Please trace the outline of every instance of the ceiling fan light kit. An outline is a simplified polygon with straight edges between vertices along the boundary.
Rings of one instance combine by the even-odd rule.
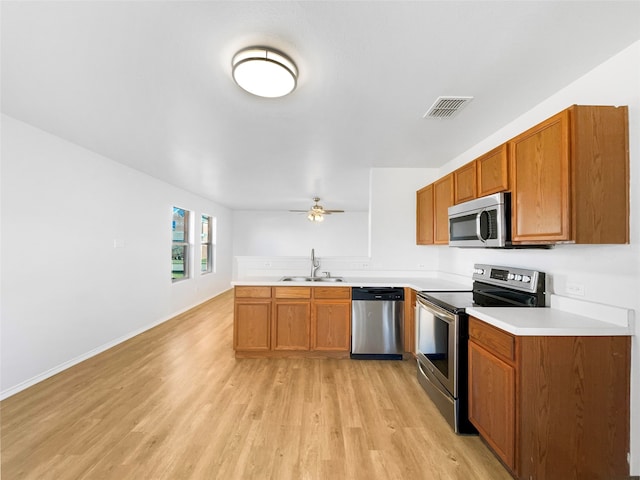
[[[324,209],[324,207],[318,203],[321,199],[318,197],[313,197],[314,205],[308,210],[290,210],[290,212],[305,213],[307,214],[307,219],[312,222],[320,222],[324,221],[324,216],[329,215],[335,213],[344,213],[344,210],[333,210]]]
[[[295,89],[297,84],[298,71],[294,62],[283,53],[267,47],[250,47],[240,51],[233,57],[232,64],[234,81],[242,88],[253,95],[270,98],[275,98],[287,95]]]
[[[314,222],[322,222],[324,219],[324,217],[322,213],[312,212],[310,212],[307,217],[309,221]]]

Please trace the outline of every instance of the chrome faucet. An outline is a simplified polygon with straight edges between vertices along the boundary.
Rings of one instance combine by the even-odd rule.
[[[320,266],[320,262],[319,259],[316,259],[314,250],[312,247],[311,254],[311,275],[310,273],[311,278],[316,278],[316,273]]]

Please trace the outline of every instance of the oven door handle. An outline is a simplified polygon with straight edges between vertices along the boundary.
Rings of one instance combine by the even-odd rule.
[[[419,296],[416,296],[416,302],[418,307],[423,308],[429,311],[433,314],[436,315],[444,321],[450,324],[455,322],[455,315],[437,306],[427,302],[427,301]]]

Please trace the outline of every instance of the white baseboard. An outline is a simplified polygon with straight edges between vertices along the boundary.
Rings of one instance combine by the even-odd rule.
[[[198,303],[180,310],[168,316],[131,332],[127,334],[93,349],[81,355],[60,364],[27,380],[0,392],[0,401],[12,396],[77,364],[82,362],[103,352],[142,333],[163,323],[225,292],[226,290],[209,297]]]

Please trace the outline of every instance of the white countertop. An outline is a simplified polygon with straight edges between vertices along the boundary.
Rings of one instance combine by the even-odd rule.
[[[587,302],[551,294],[551,308],[487,307],[474,307],[466,309],[467,313],[496,327],[515,335],[522,336],[624,336],[633,335],[633,311],[618,307]]]
[[[351,287],[408,287],[418,291],[471,291],[471,285],[433,277],[418,277],[412,278],[390,277],[356,277],[350,276],[345,278],[343,282],[309,282],[301,281],[297,282],[291,281],[282,282],[279,277],[253,277],[231,282],[232,286],[309,286],[338,287],[342,286]]]
[[[634,311],[619,307],[599,304],[550,294],[550,307],[542,308],[502,307],[472,307],[466,309],[467,313],[496,327],[518,336],[625,336],[634,334]],[[348,276],[341,282],[328,282],[280,281],[280,277],[251,277],[231,282],[233,286],[259,286],[362,287],[408,287],[418,291],[471,291],[471,285],[434,277],[360,277]]]

